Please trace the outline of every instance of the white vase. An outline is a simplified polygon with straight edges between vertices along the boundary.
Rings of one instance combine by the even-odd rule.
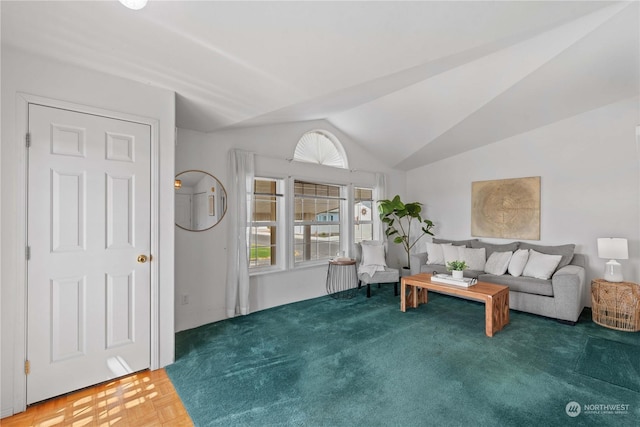
[[[456,279],[462,279],[463,277],[463,271],[461,270],[452,270],[452,277]]]

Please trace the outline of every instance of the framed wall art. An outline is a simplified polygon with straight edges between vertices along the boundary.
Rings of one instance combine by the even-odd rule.
[[[540,240],[540,177],[531,177],[472,182],[472,191],[471,235],[475,237],[485,237],[506,238],[528,240]]]

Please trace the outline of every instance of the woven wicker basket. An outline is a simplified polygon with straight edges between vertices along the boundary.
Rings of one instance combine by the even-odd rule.
[[[634,332],[640,330],[640,285],[628,282],[613,283],[600,279],[592,280],[592,317],[594,322],[600,325],[617,330]]]

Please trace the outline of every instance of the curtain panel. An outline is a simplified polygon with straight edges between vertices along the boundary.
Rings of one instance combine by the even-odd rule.
[[[229,211],[227,215],[231,221],[228,229],[227,242],[228,253],[227,262],[226,303],[227,317],[249,314],[249,293],[250,281],[249,270],[250,248],[250,231],[247,226],[252,216],[255,169],[254,153],[236,149],[229,151],[228,162],[229,201],[228,207]]]
[[[386,240],[384,232],[383,224],[379,217],[378,212],[378,201],[386,199],[386,181],[385,174],[381,173],[376,173],[375,176],[374,201],[373,212],[373,221],[374,225],[373,236],[374,240]]]

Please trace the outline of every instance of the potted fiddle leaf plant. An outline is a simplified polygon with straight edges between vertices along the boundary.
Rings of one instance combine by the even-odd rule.
[[[465,261],[461,261],[455,260],[447,263],[447,270],[452,272],[452,277],[458,279],[462,279],[463,277],[463,270],[467,269],[469,267],[468,266]]]
[[[421,216],[422,208],[422,204],[418,202],[403,203],[398,194],[392,200],[382,200],[378,202],[379,217],[386,226],[385,233],[388,238],[393,237],[393,242],[402,245],[407,255],[407,262],[405,268],[410,269],[410,251],[420,239],[426,235],[435,235],[430,231],[434,226],[432,221]],[[416,227],[420,227],[416,233]]]

